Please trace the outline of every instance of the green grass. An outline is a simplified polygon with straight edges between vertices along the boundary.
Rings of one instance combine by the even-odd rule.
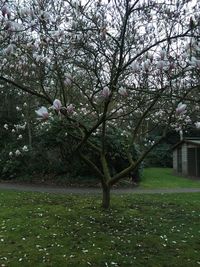
[[[140,185],[141,188],[155,189],[162,188],[200,188],[200,179],[198,180],[192,180],[191,178],[187,178],[179,176],[173,175],[173,170],[169,168],[147,168],[143,170],[145,171],[144,172]]]
[[[112,208],[105,212],[99,208],[101,196],[60,195],[22,192],[0,191],[0,266],[32,266],[36,267],[45,266],[78,266],[107,267],[118,266],[123,267],[142,266],[155,267],[200,266],[200,236],[200,193],[184,194],[140,195],[112,195]]]

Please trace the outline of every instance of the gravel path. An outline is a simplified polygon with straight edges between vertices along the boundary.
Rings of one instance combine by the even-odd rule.
[[[101,193],[101,189],[95,188],[79,188],[54,186],[34,185],[29,185],[10,183],[6,183],[2,182],[4,183],[0,183],[0,189],[11,190],[21,191],[40,192],[50,193],[63,194],[94,194]],[[134,193],[135,194],[151,194],[176,193],[189,193],[200,192],[200,188],[186,188],[166,189],[147,189],[132,188],[128,189],[112,189],[112,192],[118,194]]]

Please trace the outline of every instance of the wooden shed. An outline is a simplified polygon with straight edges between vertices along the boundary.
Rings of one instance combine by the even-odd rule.
[[[185,138],[174,146],[173,149],[173,168],[176,173],[188,176],[198,177],[200,180],[200,138]]]

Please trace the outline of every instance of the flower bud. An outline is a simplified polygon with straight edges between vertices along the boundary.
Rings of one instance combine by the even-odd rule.
[[[55,99],[53,103],[53,106],[52,106],[55,110],[59,112],[62,106],[61,101],[57,99]]]
[[[103,91],[102,89],[102,94],[103,98],[107,99],[110,95],[111,92],[110,91],[108,87],[104,87]]]
[[[177,115],[181,115],[185,113],[186,113],[186,109],[187,105],[185,104],[179,103],[176,109],[176,111]]]
[[[73,104],[69,104],[66,108],[68,115],[69,115],[73,114],[75,107],[74,108]]]
[[[7,5],[4,5],[1,10],[2,12],[3,17],[6,17],[7,14],[7,18],[10,19],[11,15],[10,9],[9,9]]]

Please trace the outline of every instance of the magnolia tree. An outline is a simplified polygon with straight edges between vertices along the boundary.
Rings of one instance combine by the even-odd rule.
[[[77,143],[72,153],[78,153],[81,159],[94,170],[101,183],[103,191],[102,207],[108,208],[110,203],[110,190],[112,186],[135,170],[153,148],[159,144],[171,128],[181,132],[187,125],[192,123],[198,127],[200,123],[191,121],[191,114],[198,111],[200,60],[198,56],[200,49],[199,40],[199,5],[196,1],[182,0],[133,0],[88,1],[58,0],[54,1],[42,0],[18,1],[1,1],[0,34],[0,78],[2,90],[6,90],[6,86],[12,86],[13,90],[25,92],[40,99],[40,105],[36,109],[37,116],[43,121],[52,120],[54,116],[58,116],[60,121],[64,125],[67,135]],[[111,160],[108,141],[108,135],[111,128],[121,131],[121,136],[124,140],[127,160],[127,166],[115,173],[111,172]],[[135,144],[141,145],[143,149],[137,161],[133,156],[132,149]],[[156,127],[162,128],[162,134],[149,142],[147,142],[151,133]],[[94,159],[98,157],[98,165]]]

